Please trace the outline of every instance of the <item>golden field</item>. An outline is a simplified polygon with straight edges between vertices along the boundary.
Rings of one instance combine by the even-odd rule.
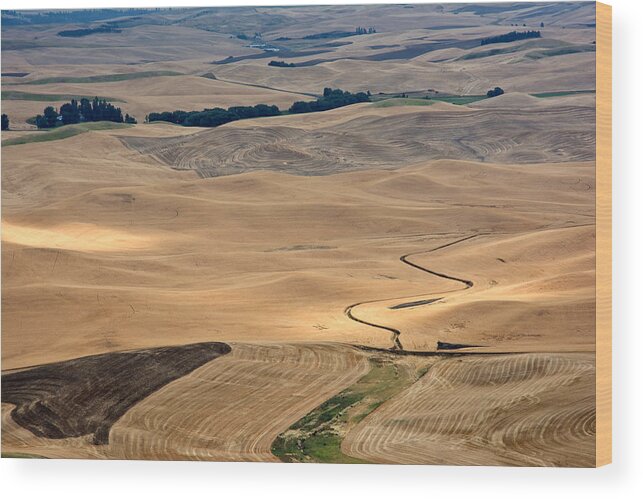
[[[26,121],[48,105],[59,107],[70,96],[104,96],[139,120],[131,127],[91,129],[56,140],[2,145],[2,454],[65,458],[174,459],[592,467],[594,460],[595,171],[593,5],[579,4],[558,12],[532,5],[487,12],[455,5],[376,6],[177,10],[118,17],[122,31],[66,39],[57,32],[87,25],[2,26],[2,110],[12,121],[2,140],[48,136]],[[211,129],[143,121],[150,112],[267,104],[286,110],[296,100],[314,100],[324,87],[371,92],[373,101],[320,112],[240,120]],[[541,29],[543,38],[480,46],[478,39],[514,30]],[[228,345],[217,354],[186,365],[180,349],[202,344]],[[327,39],[303,38],[314,33],[354,30],[356,26],[376,26],[376,33]],[[237,35],[257,33],[282,50],[265,53]],[[479,96],[497,85],[506,91],[499,97],[464,102],[453,97]],[[125,391],[138,394],[116,414],[107,410]],[[143,370],[160,381],[154,390],[135,384]],[[284,58],[297,68],[268,67],[269,60]],[[176,365],[151,360],[162,348]],[[71,424],[73,403],[84,406]],[[91,370],[92,383],[80,381]]]

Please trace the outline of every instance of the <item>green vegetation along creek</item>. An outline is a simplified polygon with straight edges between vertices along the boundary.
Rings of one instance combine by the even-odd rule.
[[[323,403],[297,422],[276,438],[272,445],[272,453],[284,462],[367,463],[365,461],[342,454],[341,443],[347,432],[385,402],[411,385],[427,372],[434,359],[414,359],[389,355],[383,355],[370,358],[371,370],[356,383]]]

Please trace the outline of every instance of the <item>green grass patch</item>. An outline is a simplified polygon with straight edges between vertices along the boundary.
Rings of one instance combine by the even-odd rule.
[[[323,403],[301,419],[276,438],[272,445],[271,452],[283,462],[308,462],[357,464],[367,462],[341,453],[341,442],[348,431],[387,400],[410,385],[426,372],[425,368],[418,369],[396,363],[390,359],[372,358],[370,371],[353,385]]]
[[[553,92],[533,93],[529,95],[540,98],[548,98],[566,96],[570,95],[583,94],[595,94],[596,90],[577,90],[575,91],[563,91]]]
[[[381,100],[374,103],[373,104],[374,107],[383,107],[406,106],[429,106],[434,103],[426,99],[410,98],[389,98],[391,99]]]
[[[96,96],[89,96],[66,94],[47,94],[31,93],[12,90],[3,90],[1,93],[1,100],[14,100],[37,101],[46,102],[69,101],[73,99],[79,101],[84,98],[91,100]],[[122,100],[110,97],[97,96],[99,99],[114,102],[126,102]]]
[[[2,452],[1,455],[2,458],[9,458],[32,459],[47,459],[46,457],[38,455],[26,453],[18,452]]]
[[[373,107],[411,106],[427,106],[432,104],[436,101],[451,103],[457,105],[464,105],[481,100],[486,99],[487,95],[431,95],[404,97],[397,95],[381,95],[373,96]]]
[[[39,79],[23,83],[25,85],[40,85],[54,83],[91,83],[114,82],[136,79],[166,76],[179,76],[183,74],[172,71],[147,71],[143,72],[124,73],[78,77],[51,77]]]
[[[431,97],[427,100],[432,101],[437,101],[446,102],[457,105],[465,105],[482,100],[488,97],[485,95],[464,95],[460,96],[445,96]]]
[[[588,52],[595,52],[597,46],[590,44],[586,45],[576,45],[544,50],[537,50],[526,53],[525,58],[536,60],[548,57],[552,57],[570,54]]]
[[[62,126],[48,131],[35,131],[23,136],[2,141],[2,146],[7,147],[7,146],[20,145],[29,143],[44,142],[64,139],[90,131],[94,131],[123,128],[128,128],[132,126],[131,124],[117,123],[104,121],[102,122],[93,122]]]
[[[518,46],[506,47],[501,48],[497,48],[475,52],[465,54],[456,60],[470,60],[482,58],[490,57],[498,55],[514,53],[524,49],[523,45]]]
[[[470,60],[495,56],[498,55],[511,54],[521,52],[525,52],[532,49],[543,50],[559,50],[573,45],[559,40],[538,38],[518,44],[514,44],[506,46],[492,48],[488,48],[484,50],[480,50],[467,53],[457,58],[456,60]]]

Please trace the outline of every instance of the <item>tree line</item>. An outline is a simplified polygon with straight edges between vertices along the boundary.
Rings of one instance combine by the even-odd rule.
[[[357,103],[370,101],[370,92],[359,92],[354,94],[350,92],[339,89],[334,89],[326,87],[323,92],[323,96],[314,101],[297,101],[290,107],[289,112],[294,114],[324,111]]]
[[[275,60],[271,60],[268,64],[269,66],[278,67],[291,68],[296,67],[296,63],[288,63],[284,61]]]
[[[64,30],[57,33],[58,36],[65,37],[81,37],[88,36],[93,34],[106,33],[120,33],[123,31],[118,28],[106,25],[104,25],[94,28],[86,28],[71,30]]]
[[[361,27],[357,27],[355,31],[355,34],[359,35],[368,34],[373,34],[377,32],[375,28],[373,27],[367,27],[369,28]]]
[[[201,111],[184,111],[180,110],[155,113],[151,113],[146,117],[146,121],[150,122],[159,121],[164,121],[186,126],[215,127],[230,122],[242,119],[271,116],[275,116],[281,114],[279,108],[274,105],[259,104],[254,106],[234,106],[227,109],[217,108],[205,109]]]
[[[541,31],[529,30],[531,31],[520,32],[514,31],[504,34],[485,38],[481,40],[481,46],[496,43],[503,43],[512,42],[518,40],[528,39],[535,38],[541,38]]]
[[[135,118],[126,113],[124,118],[120,108],[96,97],[92,100],[84,98],[79,101],[72,99],[71,102],[63,104],[60,108],[60,110],[56,110],[53,106],[49,106],[44,109],[43,114],[36,115],[35,123],[38,128],[52,128],[61,125],[74,124],[82,122],[108,121],[122,123],[136,123]]]
[[[145,117],[147,122],[163,121],[185,126],[216,127],[226,123],[243,119],[281,115],[282,111],[275,105],[258,104],[254,106],[234,106],[227,109],[219,108],[205,109],[201,111],[184,111],[180,110],[151,113]],[[353,93],[339,89],[324,88],[323,96],[314,101],[297,101],[287,111],[294,114],[323,111],[356,103],[370,101],[370,92],[363,92]]]

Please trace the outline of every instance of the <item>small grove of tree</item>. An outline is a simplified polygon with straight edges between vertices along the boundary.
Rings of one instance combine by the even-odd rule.
[[[512,42],[518,40],[537,38],[541,37],[540,31],[529,31],[521,32],[513,31],[508,33],[491,37],[485,38],[481,40],[481,46],[496,43],[503,43]]]
[[[7,115],[8,114],[2,114],[1,117],[1,130],[8,130],[9,128],[9,119]]]
[[[38,128],[52,128],[56,126],[58,118],[58,114],[54,107],[50,106],[44,108],[43,115],[37,115],[35,121]]]
[[[303,113],[323,111],[361,102],[366,102],[370,101],[370,96],[368,93],[360,92],[354,94],[350,92],[339,89],[325,88],[322,96],[315,101],[297,101],[290,107],[289,112],[294,113]]]
[[[61,120],[63,124],[68,124],[79,123],[81,118],[80,108],[76,100],[73,100],[69,103],[63,104],[60,109]]]
[[[284,61],[272,60],[267,64],[270,66],[278,67],[291,68],[296,67],[295,63],[288,63]]]
[[[487,95],[488,98],[495,97],[504,94],[504,90],[503,89],[499,87],[495,87],[494,89],[488,91],[486,95]]]
[[[355,31],[356,35],[371,34],[376,33],[376,29],[373,27],[363,28],[365,27],[357,27]]]
[[[146,118],[147,122],[164,121],[186,126],[216,127],[229,122],[244,119],[269,116],[275,116],[280,114],[279,108],[273,105],[259,104],[254,106],[234,106],[227,109],[219,108],[205,109],[202,111],[194,111],[188,112],[179,110],[170,112],[150,113]]]
[[[59,112],[51,106],[46,107],[41,115],[36,116],[35,123],[39,128],[51,128],[60,124],[64,125],[84,122],[107,121],[117,122],[136,123],[135,119],[127,114],[124,119],[120,108],[114,106],[106,101],[96,97],[92,100],[84,98],[79,101],[73,99],[68,103],[62,105]]]

